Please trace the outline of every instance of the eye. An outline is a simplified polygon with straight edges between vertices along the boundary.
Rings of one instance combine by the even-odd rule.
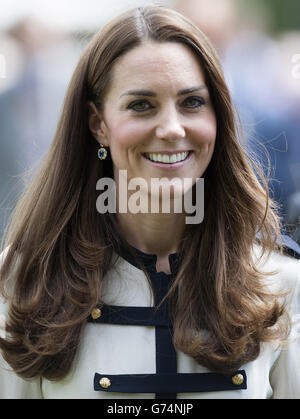
[[[128,105],[127,109],[129,109],[133,110],[137,112],[144,112],[149,110],[153,108],[153,106],[146,100],[136,100]]]
[[[205,98],[200,97],[196,97],[192,96],[187,98],[183,101],[183,106],[190,109],[197,109],[204,105],[206,103],[204,99]]]

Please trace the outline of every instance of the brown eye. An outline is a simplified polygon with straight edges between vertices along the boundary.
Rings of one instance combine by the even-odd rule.
[[[144,100],[137,100],[139,101],[135,101],[129,104],[128,109],[131,109],[137,112],[142,112],[146,111],[153,108],[152,107],[152,106],[148,101]]]
[[[205,100],[201,97],[189,97],[185,99],[183,103],[183,106],[190,109],[197,109],[204,105],[205,104]]]

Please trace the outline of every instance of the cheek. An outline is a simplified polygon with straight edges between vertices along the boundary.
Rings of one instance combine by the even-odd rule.
[[[209,149],[207,150],[213,149],[215,143],[217,132],[217,127],[216,120],[213,115],[211,118],[201,121],[194,125],[190,127],[190,134],[192,139],[196,146],[205,148]]]
[[[112,148],[124,149],[125,150],[129,148],[137,146],[143,142],[147,137],[147,129],[144,124],[138,121],[130,120],[123,119],[117,123],[111,122],[109,130],[109,141]]]

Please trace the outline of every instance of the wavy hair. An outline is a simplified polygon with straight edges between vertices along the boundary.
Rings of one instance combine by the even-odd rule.
[[[149,6],[132,10],[115,19],[96,34],[85,49],[75,70],[67,91],[63,108],[54,139],[35,177],[19,201],[10,223],[3,248],[8,248],[1,270],[1,290],[10,303],[7,324],[8,339],[0,339],[3,356],[17,374],[25,378],[38,376],[53,380],[64,378],[72,366],[88,316],[92,309],[101,302],[101,285],[106,274],[113,264],[113,253],[120,239],[116,217],[96,212],[96,182],[101,177],[113,177],[111,157],[101,162],[97,157],[98,144],[88,129],[88,102],[92,101],[100,110],[110,85],[114,63],[123,54],[146,41],[182,43],[192,50],[201,63],[217,117],[217,137],[212,161],[205,173],[205,218],[201,225],[187,227],[179,250],[183,257],[179,272],[168,295],[174,331],[174,346],[213,371],[229,372],[258,356],[261,342],[277,338],[282,331],[277,326],[284,311],[278,300],[265,286],[265,274],[259,271],[253,257],[253,246],[259,231],[262,251],[269,252],[275,249],[275,241],[279,233],[279,223],[263,177],[260,182],[254,172],[252,161],[246,156],[239,140],[233,107],[217,54],[205,35],[188,20],[176,12],[163,7]],[[209,331],[208,338],[200,337],[203,328]]]

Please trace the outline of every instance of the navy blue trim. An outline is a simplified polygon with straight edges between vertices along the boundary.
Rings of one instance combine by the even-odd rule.
[[[283,234],[277,239],[276,243],[277,243],[279,247],[282,245],[283,251],[284,254],[288,255],[297,259],[300,259],[300,247],[297,242],[294,241],[290,236]],[[261,238],[260,240],[261,235],[257,233],[256,239],[260,244],[261,240]]]
[[[158,326],[171,327],[171,323],[168,316],[168,313],[160,308],[152,307],[119,306],[105,305],[99,307],[101,310],[101,316],[97,319],[93,319],[90,315],[87,322],[129,325],[152,326]]]
[[[155,331],[156,357],[156,371],[158,375],[165,374],[170,374],[172,375],[177,373],[177,355],[173,343],[173,329],[159,326],[156,326]],[[151,279],[156,291],[156,297],[157,299],[156,304],[160,304],[167,293],[171,282],[171,276],[161,272],[153,275]],[[176,392],[161,393],[157,388],[155,399],[176,399]],[[168,317],[168,301],[165,300],[160,307],[161,312],[164,317]]]
[[[167,394],[221,391],[243,390],[247,389],[247,378],[245,370],[240,370],[230,375],[226,375],[214,373],[184,373],[166,374],[162,373],[152,374],[107,375],[96,373],[94,377],[94,390],[98,391],[124,393],[152,393]],[[233,384],[232,377],[237,374],[242,374],[244,378],[243,383],[239,385]],[[100,379],[106,377],[110,380],[111,384],[107,389],[101,387],[99,383]]]
[[[300,247],[297,242],[295,242],[292,238],[287,235],[283,235],[281,236],[282,240],[282,243],[284,252],[293,257],[297,259],[300,259]]]
[[[156,371],[159,376],[163,374],[168,374],[172,376],[177,373],[177,356],[176,351],[173,344],[173,335],[172,330],[164,327],[157,326],[155,329],[156,355]],[[172,389],[167,393],[160,391],[159,386],[156,390],[156,399],[176,399],[177,393],[176,395],[177,389],[172,394]]]
[[[221,391],[247,389],[246,371],[239,371],[234,374],[241,373],[245,379],[241,385],[235,385],[232,381],[232,375],[227,375],[212,373],[177,373],[177,357],[176,350],[173,344],[173,330],[168,314],[168,301],[166,300],[161,304],[180,266],[181,256],[177,253],[169,255],[169,259],[171,271],[170,275],[156,271],[156,265],[157,259],[156,255],[144,253],[127,244],[122,243],[115,251],[131,264],[141,269],[140,262],[148,273],[155,291],[155,307],[114,306],[104,305],[100,308],[103,314],[95,321],[91,317],[87,320],[97,323],[106,323],[132,325],[155,326],[156,364],[156,374],[103,375],[96,373],[94,377],[94,391],[130,393],[154,393],[157,399],[176,398],[178,393]],[[102,387],[99,382],[103,376],[110,379],[111,385],[106,389]]]
[[[142,251],[132,246],[128,242],[121,240],[118,245],[115,249],[116,253],[120,255],[121,257],[134,266],[139,269],[141,269],[140,264],[144,265],[143,266],[150,275],[156,273],[157,273],[156,266],[157,260],[157,256],[154,254],[149,254]],[[178,252],[168,255],[170,266],[171,274],[172,276],[176,275],[179,269],[182,259],[182,254]]]
[[[126,241],[122,241],[118,244],[118,248],[115,249],[118,254],[128,262],[134,266],[140,269],[139,263],[141,263],[150,275],[150,276],[158,272],[156,270],[157,256],[154,254],[148,254],[141,251],[130,245]],[[287,235],[281,235],[281,238],[284,252],[289,255],[298,259],[300,259],[300,245]],[[182,254],[178,252],[169,255],[169,260],[172,277],[177,274],[181,264],[182,260]],[[258,241],[260,241],[259,234],[256,237]],[[278,242],[279,246],[281,244],[279,238]]]

